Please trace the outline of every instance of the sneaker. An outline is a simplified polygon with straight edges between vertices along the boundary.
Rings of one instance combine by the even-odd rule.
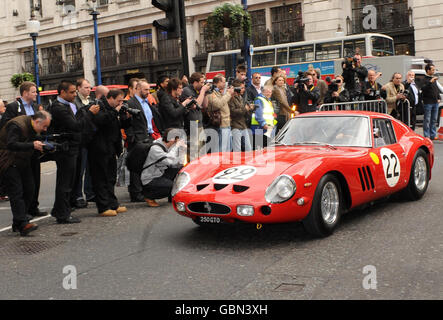
[[[107,210],[99,214],[99,216],[104,217],[118,216],[117,215],[117,211],[109,209],[110,210]]]

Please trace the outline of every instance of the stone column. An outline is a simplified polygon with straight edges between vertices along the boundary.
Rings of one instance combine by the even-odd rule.
[[[82,47],[83,62],[84,76],[91,84],[91,86],[95,86],[95,79],[93,71],[94,71],[96,67],[95,64],[95,52],[94,41],[92,36],[88,36],[86,37],[81,37],[80,39]]]

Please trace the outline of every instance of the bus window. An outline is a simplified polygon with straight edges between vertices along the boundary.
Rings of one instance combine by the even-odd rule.
[[[341,40],[336,42],[320,43],[316,44],[316,60],[320,60],[337,59],[342,57],[341,52],[342,44]]]
[[[345,40],[344,43],[344,57],[353,56],[355,55],[356,51],[357,47],[358,48],[361,56],[371,55],[370,51],[367,55],[366,50],[366,46],[365,39],[363,38],[361,39]]]
[[[371,38],[372,50],[372,55],[375,56],[390,56],[394,55],[394,47],[393,42],[392,40],[387,38],[381,37],[372,36]]]
[[[273,66],[275,63],[275,49],[267,49],[269,50],[254,51],[254,53],[252,59],[252,67],[254,67]]]
[[[225,70],[225,56],[221,55],[217,56],[212,56],[211,62],[210,65],[210,70],[208,71],[212,72],[216,71]]]
[[[309,61],[313,61],[314,59],[314,49],[313,45],[307,45],[309,46],[294,47],[290,47],[289,50],[289,63],[297,63]]]
[[[224,71],[226,72],[226,77],[231,76],[233,71],[231,70],[235,69],[238,64],[239,58],[240,58],[240,54],[236,53],[227,53],[223,55],[213,55],[211,58],[210,67],[209,72]]]
[[[278,48],[277,51],[277,65],[281,65],[289,63],[288,62],[288,48]]]

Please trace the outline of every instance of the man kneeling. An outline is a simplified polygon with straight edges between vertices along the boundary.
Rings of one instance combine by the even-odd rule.
[[[186,156],[186,142],[180,139],[179,129],[170,128],[165,131],[162,137],[154,142],[150,149],[142,171],[141,178],[143,186],[143,193],[145,200],[150,207],[157,207],[160,205],[154,200],[170,197],[174,179],[182,167]]]

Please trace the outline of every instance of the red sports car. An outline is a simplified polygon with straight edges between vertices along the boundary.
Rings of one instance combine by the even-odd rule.
[[[209,154],[193,161],[181,171],[174,182],[173,195],[173,207],[179,214],[191,218],[199,225],[238,221],[262,224],[302,221],[307,231],[317,236],[328,236],[334,231],[343,213],[362,205],[401,191],[411,200],[419,200],[427,190],[434,161],[434,151],[432,141],[417,134],[401,122],[386,114],[355,111],[328,111],[301,115],[290,120],[274,140],[273,144],[263,150],[250,152]]]

